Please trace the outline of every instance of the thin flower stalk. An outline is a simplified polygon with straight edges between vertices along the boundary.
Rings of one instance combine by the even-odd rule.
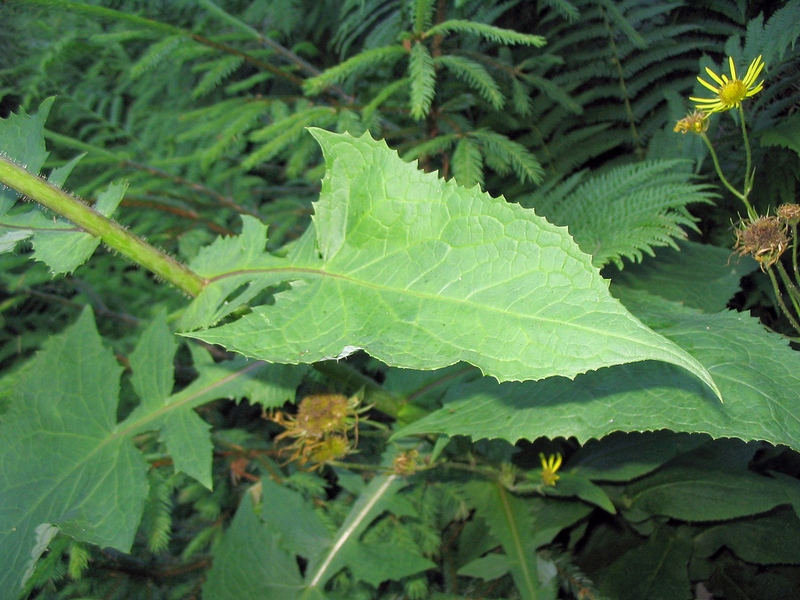
[[[777,301],[782,311],[796,331],[800,332],[800,324],[790,312],[783,299],[781,291],[773,270],[770,267],[767,271],[770,278]]]
[[[730,183],[723,173],[721,167],[717,154],[711,142],[705,133],[699,133],[700,136],[708,148],[718,176],[725,187],[736,197],[742,201],[746,208],[748,217],[751,220],[755,220],[758,218],[748,199],[747,195],[741,193]]]

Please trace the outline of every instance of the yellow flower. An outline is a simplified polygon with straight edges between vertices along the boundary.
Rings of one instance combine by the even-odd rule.
[[[730,79],[724,74],[718,75],[707,67],[705,72],[718,84],[718,88],[699,77],[698,81],[704,86],[717,95],[713,98],[689,98],[696,103],[699,110],[706,113],[722,112],[734,108],[738,108],[743,100],[752,96],[761,91],[763,87],[763,81],[755,83],[764,66],[760,54],[750,65],[743,80],[737,79],[733,58],[729,56]]]
[[[696,110],[695,111],[677,122],[674,128],[674,132],[685,134],[689,132],[697,134],[703,133],[708,130],[709,125],[708,118],[708,114]]]
[[[545,485],[550,486],[555,486],[557,481],[561,478],[556,474],[562,463],[562,457],[559,452],[555,455],[551,455],[546,460],[542,452],[539,455],[542,467],[541,477]]]

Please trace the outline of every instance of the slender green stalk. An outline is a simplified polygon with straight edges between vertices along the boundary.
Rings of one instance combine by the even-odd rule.
[[[751,172],[752,166],[752,159],[751,150],[747,133],[744,111],[740,103],[738,109],[739,115],[745,149],[746,155],[746,165],[744,191],[744,195],[748,196],[752,188],[754,173]]]
[[[757,215],[751,206],[746,195],[738,191],[727,179],[724,175],[721,168],[718,157],[715,150],[708,137],[705,133],[701,133],[700,135],[710,152],[717,173],[720,179],[727,189],[744,203],[747,210],[748,216],[751,220],[757,220]],[[748,148],[748,157],[749,155],[749,145]]]
[[[795,280],[800,281],[800,270],[798,270],[798,259],[797,224],[791,225],[792,233],[792,263]]]
[[[0,157],[0,182],[27,196],[64,217],[90,234],[101,238],[106,245],[169,282],[190,296],[197,296],[204,288],[206,281],[198,275],[171,257],[158,250],[81,201],[29,172],[5,158]]]
[[[800,332],[800,324],[789,311],[783,300],[781,291],[772,268],[768,268],[767,272],[773,285],[773,289],[778,303],[784,314],[790,322],[792,326],[796,331]]]
[[[781,262],[779,261],[775,264],[777,264],[778,271],[782,281],[786,287],[795,310],[797,314],[800,314],[800,291],[790,277]]]

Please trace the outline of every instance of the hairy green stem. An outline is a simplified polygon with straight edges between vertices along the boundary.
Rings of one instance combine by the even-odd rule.
[[[773,289],[776,296],[776,299],[782,311],[796,331],[800,332],[800,324],[789,311],[783,300],[781,291],[774,273],[771,267],[766,270],[773,285]]]
[[[85,231],[100,238],[109,247],[149,270],[191,296],[198,296],[207,282],[198,275],[171,257],[158,250],[81,201],[24,169],[4,157],[0,157],[0,182],[14,189],[64,217]]]
[[[792,236],[792,263],[795,280],[800,282],[800,271],[798,268],[798,259],[797,224],[791,224]]]
[[[782,281],[786,287],[796,313],[800,315],[800,291],[792,280],[780,261],[775,264],[777,264],[778,271]]]

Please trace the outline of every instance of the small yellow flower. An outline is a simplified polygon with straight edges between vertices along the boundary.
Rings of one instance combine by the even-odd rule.
[[[743,100],[752,96],[761,91],[763,87],[763,81],[755,83],[764,66],[760,54],[750,65],[743,80],[737,79],[733,58],[729,56],[730,79],[724,74],[718,75],[707,67],[705,72],[718,84],[718,88],[699,77],[697,79],[704,86],[717,95],[713,98],[697,98],[693,97],[689,98],[696,103],[699,110],[706,113],[723,112],[734,108],[738,108]]]
[[[709,125],[708,116],[706,113],[695,110],[695,111],[677,122],[674,128],[674,132],[685,134],[689,132],[697,134],[703,133],[708,130]]]
[[[560,477],[557,472],[562,463],[562,456],[558,453],[554,455],[550,455],[546,460],[541,452],[539,456],[542,467],[541,479],[546,486],[555,486]]]

